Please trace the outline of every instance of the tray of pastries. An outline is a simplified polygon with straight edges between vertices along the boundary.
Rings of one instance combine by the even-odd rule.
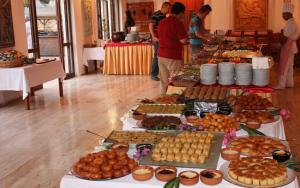
[[[255,94],[248,94],[250,95],[236,96],[231,95],[227,97],[227,101],[231,106],[232,107],[234,112],[240,112],[244,110],[267,110],[267,108],[273,107],[273,104],[267,99]]]
[[[183,98],[179,95],[163,95],[158,97],[155,99],[155,103],[156,102],[160,104],[184,104],[184,100],[181,99]]]
[[[176,130],[178,125],[179,125],[182,123],[180,118],[173,116],[151,116],[144,118],[141,122],[141,126],[139,127],[145,128],[149,130]]]
[[[230,141],[229,146],[232,147],[239,149],[242,155],[251,156],[259,156],[268,157],[272,156],[272,152],[276,149],[288,149],[288,143],[284,141],[280,141],[279,139],[270,137],[262,136],[241,136],[243,137],[238,137]]]
[[[151,155],[141,158],[139,162],[144,165],[155,165],[159,166],[163,165],[172,166],[192,168],[203,168],[216,169],[224,134],[220,133],[215,134],[206,132],[193,132],[184,131],[180,132],[174,133],[169,133],[169,135],[161,139],[159,143],[157,143],[152,151]]]
[[[192,125],[202,126],[204,130],[204,131],[217,132],[228,132],[233,130],[237,130],[240,128],[239,125],[239,124],[233,117],[221,114],[210,113],[206,113],[204,118],[200,118],[192,120],[189,120],[189,123],[194,124]]]
[[[93,153],[81,158],[73,167],[71,174],[75,176],[83,179],[92,180],[108,180],[122,177],[130,174],[133,169],[138,165],[135,160],[128,157],[126,151],[117,151],[111,150],[109,151],[102,151],[97,153]]]
[[[257,51],[247,50],[229,50],[231,51],[227,51],[223,52],[221,56],[225,58],[251,58],[256,56],[260,56],[262,55],[261,52]]]
[[[137,107],[136,111],[141,112],[139,113],[150,114],[181,114],[186,105],[183,104],[141,104]]]
[[[272,159],[268,158],[256,157],[245,157],[240,159],[225,163],[221,166],[221,170],[224,176],[224,179],[231,183],[244,187],[267,188],[280,187],[288,184],[292,182],[296,178],[294,171],[285,167],[285,166]]]
[[[114,141],[121,142],[125,142],[131,144],[153,144],[157,143],[160,139],[167,135],[166,133],[162,132],[157,132],[153,131],[149,132],[145,131],[112,131],[105,141],[106,142],[110,142]]]
[[[241,123],[247,123],[249,121],[257,121],[263,124],[272,123],[279,120],[279,116],[273,116],[270,112],[264,111],[244,111],[242,112],[241,112],[234,114],[234,118],[237,119],[235,120]]]
[[[184,95],[186,99],[190,99],[207,100],[222,101],[226,99],[226,96],[229,90],[225,87],[219,86],[202,86],[198,87],[191,87],[187,88],[184,92]]]

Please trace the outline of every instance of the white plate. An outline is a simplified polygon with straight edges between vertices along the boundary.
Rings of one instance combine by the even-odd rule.
[[[241,183],[234,179],[230,177],[228,172],[229,170],[228,165],[229,167],[230,162],[226,162],[221,166],[220,171],[222,171],[223,175],[223,178],[227,181],[233,184],[244,187],[255,188],[269,188],[280,187],[289,184],[295,180],[296,176],[294,171],[288,168],[287,169],[287,173],[288,177],[286,181],[275,185],[269,186],[261,186],[249,185]]]

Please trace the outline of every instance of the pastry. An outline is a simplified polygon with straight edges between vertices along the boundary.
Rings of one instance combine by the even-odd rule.
[[[182,110],[184,109],[185,105],[175,104],[140,104],[138,108],[135,110],[141,113],[150,114],[181,114]]]
[[[157,162],[161,161],[174,162],[192,163],[203,164],[205,160],[207,156],[208,158],[211,145],[213,138],[213,134],[209,133],[193,132],[194,133],[188,132],[182,132],[177,135],[165,137],[157,144],[153,151],[151,156],[152,160]],[[177,140],[176,144],[173,143]]]
[[[141,143],[148,144],[154,144],[156,143],[162,138],[166,135],[166,133],[160,132],[153,132],[135,131],[113,131],[109,136],[107,139],[107,141],[112,140],[118,142],[124,142],[130,144],[137,144]]]
[[[86,179],[96,180],[100,179],[104,179],[117,178],[126,175],[130,173],[130,169],[134,168],[138,165],[137,164],[134,160],[129,158],[126,153],[121,155],[116,155],[118,154],[114,151],[101,151],[101,152],[89,154],[87,156],[80,158],[80,160],[74,165],[73,170],[74,174],[79,177]]]
[[[229,165],[229,170],[228,172],[230,177],[235,180],[241,183],[246,185],[263,186],[275,186],[287,180],[287,172],[286,167],[280,164],[276,161],[272,159],[259,157],[244,157],[246,158],[241,158],[237,160],[231,161]]]
[[[141,123],[142,127],[152,130],[161,130],[159,129],[166,130],[172,130],[177,129],[177,126],[181,124],[181,122],[180,118],[172,116],[152,116],[144,118]]]
[[[222,101],[226,98],[227,92],[227,88],[222,86],[202,86],[198,87],[188,87],[184,92],[184,94],[185,98],[189,99],[208,100]]]
[[[190,123],[194,125],[203,126],[204,130],[204,131],[215,132],[228,132],[232,130],[236,130],[240,127],[239,126],[236,120],[232,117],[226,115],[210,113],[206,113],[206,114],[204,118],[199,118],[188,123]],[[201,142],[206,141],[204,140],[198,140]]]
[[[241,154],[249,156],[272,156],[272,152],[276,149],[287,149],[285,145],[280,142],[280,141],[273,138],[261,136],[250,136],[246,137],[242,137],[232,140],[229,145],[240,150]]]

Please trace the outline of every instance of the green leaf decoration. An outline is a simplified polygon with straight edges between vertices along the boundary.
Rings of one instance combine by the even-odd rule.
[[[248,127],[244,124],[240,124],[241,129],[245,130],[248,134],[250,136],[267,136],[265,134],[255,129],[252,129]]]

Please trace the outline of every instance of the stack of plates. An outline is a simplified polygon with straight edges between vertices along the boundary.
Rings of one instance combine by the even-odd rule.
[[[219,74],[218,83],[222,85],[233,85],[234,83],[235,67],[236,66],[232,63],[228,63],[224,62],[223,63],[219,63],[218,66]]]
[[[236,85],[238,85],[247,86],[252,84],[252,65],[247,63],[240,63],[236,65]]]
[[[258,86],[266,86],[268,85],[270,80],[269,79],[269,69],[253,69],[253,85]]]
[[[216,83],[217,77],[217,65],[215,64],[205,64],[201,65],[201,71],[200,75],[201,79],[201,83],[205,85],[212,85]]]

